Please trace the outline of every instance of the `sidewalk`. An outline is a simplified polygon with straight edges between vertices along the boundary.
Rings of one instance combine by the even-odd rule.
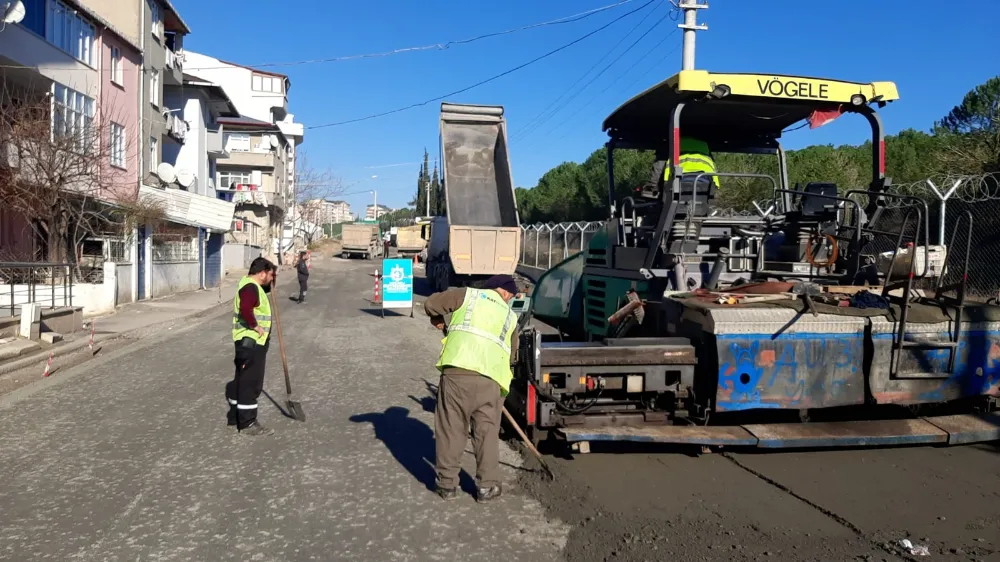
[[[230,274],[218,288],[181,293],[157,299],[141,301],[120,306],[114,313],[108,315],[85,318],[83,331],[65,335],[64,341],[51,346],[47,346],[0,364],[0,376],[13,372],[48,358],[50,352],[56,357],[75,352],[89,345],[91,332],[93,330],[95,344],[160,324],[196,317],[231,302],[241,275]]]

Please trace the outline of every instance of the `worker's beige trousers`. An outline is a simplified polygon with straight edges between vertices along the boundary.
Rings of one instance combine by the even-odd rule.
[[[500,483],[499,464],[499,432],[502,409],[501,387],[494,381],[484,376],[468,374],[443,374],[440,379],[435,416],[436,464],[438,483],[440,487],[450,489],[458,487],[461,462],[467,441],[471,422],[473,445],[477,463],[476,481],[479,487],[489,487]]]

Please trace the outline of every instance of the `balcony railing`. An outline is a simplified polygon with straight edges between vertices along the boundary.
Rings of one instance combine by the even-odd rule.
[[[218,128],[208,128],[207,131],[206,151],[210,154],[215,155],[226,155],[224,141],[224,137],[221,126]]]
[[[166,57],[166,63],[168,68],[175,69],[179,71],[183,71],[183,66],[185,59],[185,55],[183,50],[175,52],[169,49],[165,49]]]

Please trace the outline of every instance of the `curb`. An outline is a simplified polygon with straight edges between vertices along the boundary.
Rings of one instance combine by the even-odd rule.
[[[95,336],[94,341],[95,345],[124,338],[137,332],[170,322],[189,320],[209,316],[218,308],[227,305],[227,303],[219,303],[199,311],[158,323],[154,323],[143,327],[111,334],[104,334],[100,336]],[[49,353],[41,352],[0,365],[0,377],[31,366],[40,361],[47,360]],[[89,338],[80,338],[80,339],[61,345],[54,346],[48,350],[54,358],[56,358],[74,353],[89,345]]]
[[[94,344],[111,341],[127,337],[142,330],[167,323],[192,319],[198,319],[211,315],[217,309],[224,306],[231,306],[231,302],[223,301],[196,312],[142,327],[111,334],[105,334],[99,337],[95,336]],[[44,351],[0,365],[0,377],[31,366],[40,360],[47,360],[49,354]],[[70,354],[78,351],[89,344],[89,338],[82,338],[78,340],[54,346],[45,351],[51,352],[54,358]],[[279,283],[276,288],[282,287],[286,283]]]

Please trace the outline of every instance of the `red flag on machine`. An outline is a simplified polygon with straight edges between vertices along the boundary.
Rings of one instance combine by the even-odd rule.
[[[816,110],[812,112],[808,118],[810,129],[816,129],[833,121],[843,114],[842,106],[838,106],[836,109],[826,110]]]

